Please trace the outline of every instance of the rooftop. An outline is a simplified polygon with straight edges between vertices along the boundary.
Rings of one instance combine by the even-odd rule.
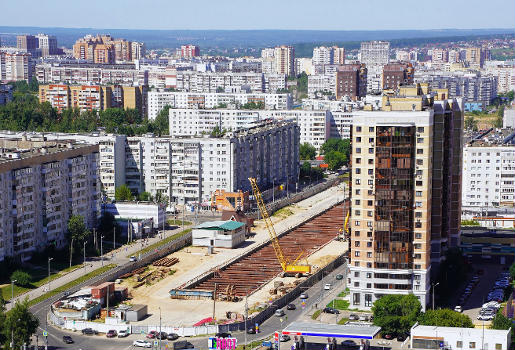
[[[372,339],[381,329],[380,327],[366,323],[349,323],[344,325],[298,322],[293,322],[283,330],[283,334],[290,334],[308,336],[317,336],[326,337],[345,338]]]
[[[196,229],[202,229],[213,230],[222,229],[226,231],[231,231],[239,228],[245,225],[244,223],[230,220],[226,221],[210,221],[202,223],[194,227]]]

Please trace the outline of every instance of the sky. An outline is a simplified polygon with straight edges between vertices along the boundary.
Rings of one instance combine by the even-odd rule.
[[[0,25],[9,26],[65,27],[80,28],[135,29],[224,29],[228,30],[249,29],[349,30],[443,29],[515,28],[515,0],[425,0],[421,1],[393,0],[197,0],[1,0],[0,15]]]

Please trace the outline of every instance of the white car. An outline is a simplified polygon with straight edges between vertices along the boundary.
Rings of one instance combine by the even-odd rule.
[[[136,262],[137,260],[138,259],[134,256],[130,256],[130,262]]]
[[[458,305],[456,307],[455,305],[454,311],[462,313],[461,312],[463,311],[462,306]]]
[[[331,284],[328,283],[324,285],[324,290],[330,290],[331,288]]]
[[[138,347],[148,348],[152,348],[152,346],[153,346],[151,342],[144,340],[136,340],[133,342],[133,346]]]
[[[129,336],[129,334],[128,330],[120,330],[118,333],[118,338],[121,338]]]

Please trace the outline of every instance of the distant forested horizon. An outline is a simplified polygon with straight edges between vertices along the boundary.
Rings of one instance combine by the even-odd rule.
[[[25,27],[0,26],[0,38],[3,45],[16,45],[16,35],[43,33],[56,36],[60,47],[64,46],[70,48],[77,39],[87,34],[110,34],[116,38],[124,38],[131,41],[143,41],[148,49],[172,49],[184,44],[195,44],[201,48],[201,53],[217,53],[235,56],[250,54],[257,54],[261,48],[284,44],[296,46],[296,57],[310,57],[313,47],[321,45],[342,45],[349,49],[358,48],[361,41],[376,40],[387,40],[392,42],[392,46],[417,46],[425,43],[459,41],[502,36],[504,35],[515,36],[515,31],[511,29],[452,29],[430,30],[391,30],[349,31],[305,30],[143,30],[121,29],[74,28]]]

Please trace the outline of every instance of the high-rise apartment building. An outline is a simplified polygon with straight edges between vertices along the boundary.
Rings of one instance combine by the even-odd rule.
[[[73,47],[73,54],[75,58],[103,64],[111,64],[117,62],[126,62],[141,58],[142,54],[142,48],[144,53],[144,47],[142,43],[135,43],[122,39],[114,39],[109,35],[100,35],[94,36],[88,35],[77,40]],[[137,51],[133,54],[133,49],[134,47]]]
[[[461,180],[463,107],[460,100],[437,100],[438,96],[429,93],[427,86],[401,87],[398,96],[384,96],[381,111],[358,111],[353,114],[352,137],[352,173],[351,177],[350,236],[349,286],[352,306],[369,310],[376,299],[386,294],[413,294],[418,297],[424,309],[430,299],[430,275],[435,273],[446,249],[457,246],[459,240],[461,217]]]
[[[345,51],[343,47],[335,47],[337,46],[329,47],[322,46],[320,47],[315,47],[313,50],[312,65],[330,65],[334,64],[341,65],[345,63]]]
[[[41,56],[44,57],[61,54],[62,50],[58,49],[57,44],[57,40],[55,36],[43,34],[38,34],[35,36],[38,42],[38,47],[41,52]]]
[[[402,85],[408,85],[413,84],[414,74],[415,71],[413,65],[410,63],[390,63],[383,66],[382,85],[382,90],[389,89],[398,89]]]
[[[465,49],[465,61],[469,63],[469,65],[480,68],[482,68],[484,63],[487,52],[487,50],[480,47],[470,47]]]
[[[98,178],[98,145],[78,145],[67,142],[59,142],[47,141],[42,138],[36,141],[29,141],[25,138],[0,138],[0,221],[0,262],[7,257],[27,261],[34,252],[42,250],[51,244],[58,248],[63,248],[67,242],[67,222],[72,215],[81,215],[87,228],[96,227],[100,211],[100,184]]]
[[[181,58],[186,59],[192,59],[192,58],[200,56],[200,50],[198,46],[189,44],[187,45],[182,45],[180,50],[180,54]]]
[[[364,64],[369,68],[373,66],[383,66],[389,62],[390,46],[390,42],[380,41],[371,41],[367,42],[362,42],[360,50],[360,62]]]
[[[5,52],[0,52],[0,81],[14,81],[25,80],[29,83],[32,78],[33,72],[33,66],[31,60],[31,54],[23,52],[24,53],[17,52],[13,53]]]
[[[348,96],[354,100],[358,99],[366,95],[367,87],[367,67],[363,64],[348,64],[337,67],[336,75],[336,98],[340,99],[345,96]]]
[[[142,42],[132,42],[131,45],[131,55],[132,55],[131,59],[134,60],[140,60],[145,57],[146,51],[145,44]]]
[[[17,38],[17,47],[20,51],[30,53],[32,56],[37,57],[38,41],[38,40],[35,36],[31,35],[18,35]]]
[[[282,74],[292,76],[295,74],[295,49],[291,46],[287,46],[283,45],[281,46],[275,47],[274,52],[274,56],[276,72],[278,74]]]
[[[445,49],[438,49],[436,48],[432,50],[431,59],[432,62],[435,63],[445,63],[449,61],[449,52]]]

